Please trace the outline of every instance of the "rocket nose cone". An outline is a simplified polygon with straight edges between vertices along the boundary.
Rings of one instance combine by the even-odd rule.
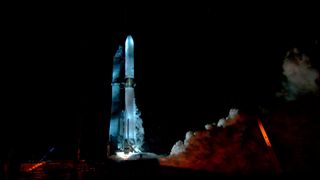
[[[133,39],[131,35],[127,36],[125,43],[127,45],[125,46],[132,45],[134,44]]]

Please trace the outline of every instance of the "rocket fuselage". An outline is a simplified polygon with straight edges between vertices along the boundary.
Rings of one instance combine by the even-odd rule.
[[[134,87],[134,43],[132,37],[128,36],[125,42],[125,77],[121,76],[121,70],[123,67],[123,62],[121,57],[122,48],[119,49],[114,58],[113,70],[112,87],[112,109],[109,133],[111,142],[116,149],[125,149],[126,143],[133,146],[137,141],[136,122],[137,118],[136,111]],[[124,89],[124,104],[123,101],[122,89]]]
[[[134,89],[133,85],[134,79],[134,45],[133,40],[131,36],[128,36],[125,42],[125,76],[126,80],[125,87],[125,106],[126,130],[128,130],[124,133],[126,133],[125,139],[129,140],[129,142],[134,143],[135,139],[135,119],[134,94]]]

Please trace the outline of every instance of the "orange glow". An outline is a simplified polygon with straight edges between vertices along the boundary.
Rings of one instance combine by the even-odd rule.
[[[258,123],[259,127],[264,139],[266,144],[267,144],[268,147],[271,147],[271,144],[268,137],[266,132],[264,128],[260,119],[258,117]]]
[[[282,172],[282,170],[279,162],[271,146],[271,144],[268,137],[266,132],[264,128],[260,119],[258,118],[257,117],[259,127],[265,141],[265,142],[269,148],[269,152],[272,160],[275,166],[275,169],[278,174]]]
[[[26,171],[30,171],[29,172],[45,164],[45,161],[38,163],[33,166]]]
[[[227,127],[225,128],[214,126],[209,130],[196,131],[192,137],[191,137],[181,145],[181,152],[169,155],[170,156],[158,158],[161,166],[174,167],[212,172],[227,173],[241,172],[243,174],[249,174],[253,172],[266,173],[274,172],[278,174],[281,173],[281,168],[276,156],[272,149],[270,141],[264,128],[260,120],[254,119],[260,122],[248,127],[251,127],[246,132],[248,136],[260,136],[257,138],[247,139],[245,144],[243,138],[244,128],[249,126],[244,123],[233,124],[235,128],[231,129]],[[265,140],[266,146],[264,143]]]

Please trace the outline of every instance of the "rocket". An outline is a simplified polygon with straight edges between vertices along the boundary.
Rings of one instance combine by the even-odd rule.
[[[135,135],[134,131],[135,127],[135,117],[134,92],[134,44],[133,40],[131,36],[128,36],[125,42],[125,139],[129,140],[133,140],[135,139]]]
[[[137,151],[140,151],[136,148],[140,146],[142,141],[141,136],[143,133],[142,120],[138,117],[138,113],[137,107],[135,103],[135,96],[134,89],[135,85],[134,80],[134,42],[132,36],[128,35],[125,42],[124,54],[125,54],[123,58],[123,50],[122,46],[120,46],[114,57],[113,62],[112,85],[112,98],[111,115],[109,131],[109,143],[114,151],[123,151],[126,153]],[[125,66],[123,69],[123,61]],[[124,68],[125,73],[122,72]]]

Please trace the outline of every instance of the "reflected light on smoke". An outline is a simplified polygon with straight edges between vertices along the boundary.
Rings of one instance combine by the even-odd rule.
[[[266,173],[275,172],[275,165],[271,158],[266,145],[260,142],[264,140],[262,139],[260,130],[256,123],[255,119],[249,117],[235,109],[231,109],[228,116],[219,120],[219,123],[213,123],[205,125],[205,130],[199,130],[194,132],[190,131],[186,133],[185,140],[179,140],[172,148],[170,155],[166,157],[159,158],[160,165],[165,166],[189,169],[198,170],[202,170],[221,173],[234,173],[249,174],[254,172],[259,173]],[[266,133],[265,133],[263,138],[267,138]]]

